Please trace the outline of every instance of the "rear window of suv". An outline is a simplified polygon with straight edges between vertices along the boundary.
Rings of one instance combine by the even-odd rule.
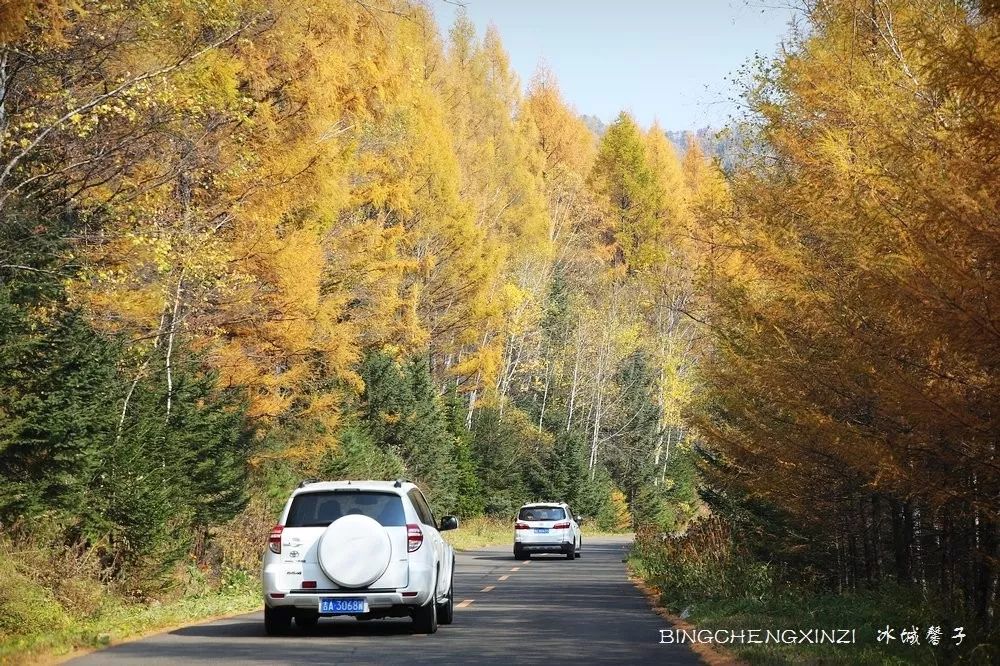
[[[527,521],[550,521],[565,519],[565,510],[561,507],[522,507],[517,519]]]
[[[372,518],[385,527],[402,526],[406,523],[402,500],[397,494],[366,491],[324,491],[298,494],[293,500],[285,525],[287,527],[325,527],[345,515],[358,514]]]

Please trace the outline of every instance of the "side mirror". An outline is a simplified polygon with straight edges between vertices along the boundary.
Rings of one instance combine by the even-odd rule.
[[[582,524],[584,520],[583,516],[577,516],[576,515],[575,520],[578,524]]]
[[[442,517],[440,524],[439,531],[444,531],[457,529],[459,526],[459,522],[457,517],[449,515],[445,515],[447,516]]]

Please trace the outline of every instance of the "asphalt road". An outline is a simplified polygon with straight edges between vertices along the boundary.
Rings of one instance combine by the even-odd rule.
[[[622,561],[629,544],[625,539],[585,540],[581,559],[570,561],[559,555],[537,555],[526,561],[515,561],[506,547],[457,554],[455,589],[456,621],[430,636],[411,634],[409,619],[390,619],[359,622],[351,618],[323,619],[316,629],[275,638],[264,635],[262,612],[191,626],[92,653],[69,662],[76,665],[167,664],[405,664],[441,663],[486,665],[520,663],[617,663],[698,664],[698,659],[685,646],[659,643],[659,630],[669,625],[651,611],[646,598],[628,582]]]

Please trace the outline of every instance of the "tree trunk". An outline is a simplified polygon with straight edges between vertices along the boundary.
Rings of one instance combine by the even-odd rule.
[[[167,342],[167,348],[165,358],[165,364],[167,388],[166,405],[166,419],[169,420],[172,406],[173,392],[173,369],[172,356],[174,345],[174,341],[179,323],[178,316],[180,308],[184,275],[183,267],[176,288]]]
[[[547,398],[549,389],[550,375],[548,364],[546,362],[545,371],[545,380],[542,403],[541,405],[539,417],[538,428],[539,433],[541,433],[543,429],[543,420],[547,402]]]
[[[570,430],[572,423],[574,413],[578,384],[581,348],[578,344],[575,357],[573,376],[571,386],[566,429],[567,433]]]

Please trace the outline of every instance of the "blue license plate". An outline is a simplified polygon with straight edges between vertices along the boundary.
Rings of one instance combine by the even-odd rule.
[[[534,532],[540,534],[546,534],[549,532],[549,528],[534,528]]]
[[[366,612],[366,605],[364,599],[356,598],[321,598],[319,612],[324,613],[353,614],[360,614]]]

